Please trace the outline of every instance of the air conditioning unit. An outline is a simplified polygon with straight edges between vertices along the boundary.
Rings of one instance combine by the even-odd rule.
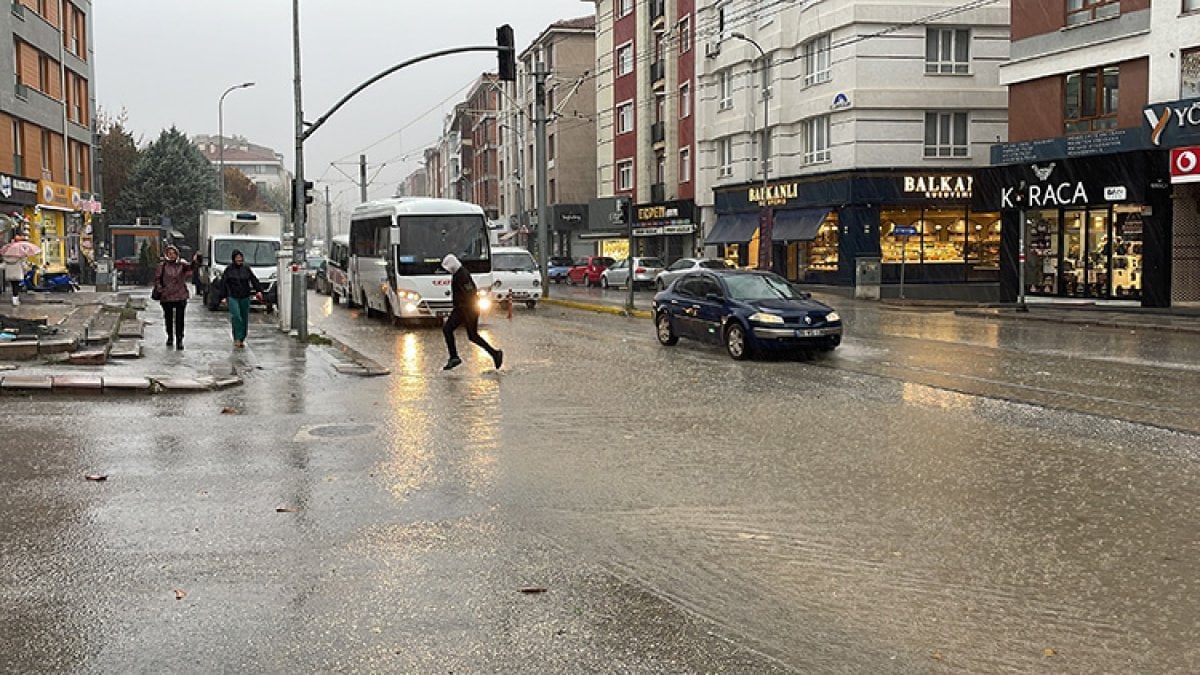
[[[720,53],[721,49],[720,42],[711,42],[705,44],[705,54],[706,58],[716,58]]]

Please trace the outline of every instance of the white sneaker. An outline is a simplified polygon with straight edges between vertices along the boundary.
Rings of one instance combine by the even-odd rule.
[[[18,306],[20,305],[20,301],[18,296],[14,295],[13,297],[12,295],[12,305],[14,306]]]

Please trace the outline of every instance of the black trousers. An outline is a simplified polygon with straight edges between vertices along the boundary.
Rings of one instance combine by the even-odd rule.
[[[182,341],[184,336],[184,318],[187,301],[165,301],[161,303],[164,313],[164,321],[167,337],[178,341]]]
[[[469,341],[481,347],[494,357],[497,351],[478,334],[478,314],[465,312],[458,308],[454,308],[443,326],[443,333],[450,358],[458,358],[458,354],[455,339],[453,333],[459,326],[465,326]]]

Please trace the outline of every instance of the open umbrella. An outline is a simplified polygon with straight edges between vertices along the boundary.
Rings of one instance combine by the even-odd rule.
[[[34,256],[41,253],[41,248],[27,241],[14,241],[0,248],[0,256],[7,257],[16,257],[20,258]]]

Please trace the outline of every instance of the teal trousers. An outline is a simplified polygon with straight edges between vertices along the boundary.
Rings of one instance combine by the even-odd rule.
[[[230,297],[228,300],[228,306],[232,328],[233,338],[236,341],[244,341],[247,335],[251,300],[248,298],[234,298]]]

